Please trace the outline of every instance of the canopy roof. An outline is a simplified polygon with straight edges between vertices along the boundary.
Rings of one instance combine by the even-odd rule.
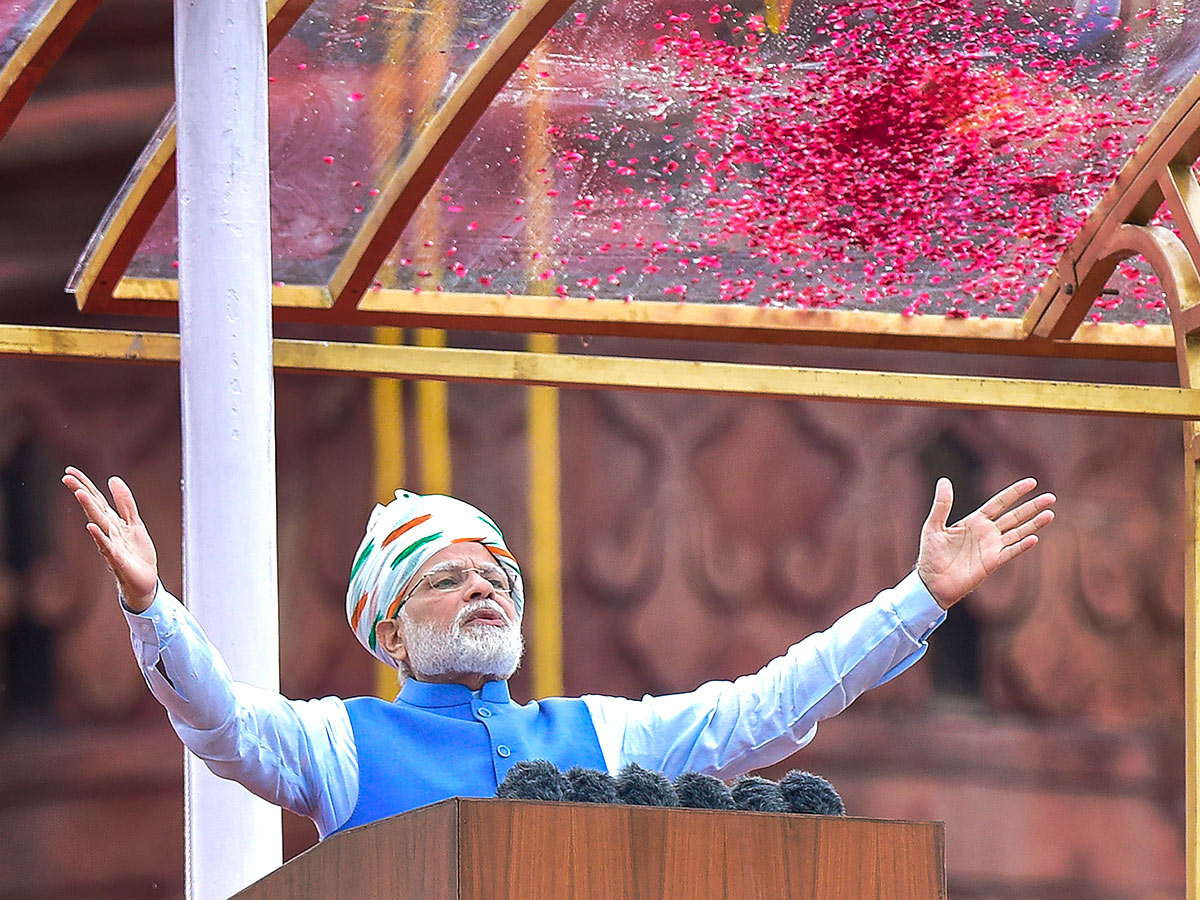
[[[1177,0],[1119,10],[1100,0],[1065,9],[1041,0],[852,0],[792,9],[776,0],[730,3],[564,0],[518,5],[459,0],[386,3],[355,0],[273,0],[270,67],[273,263],[276,308],[284,315],[315,320],[801,340],[928,340],[950,347],[1049,352],[1036,321],[1049,307],[1064,252],[1156,120],[1179,122],[1194,106],[1200,58],[1200,19]],[[172,182],[173,127],[169,117],[151,141],[81,260],[69,287],[87,310],[173,311],[176,227]],[[1101,284],[1083,312],[1084,328],[1059,326],[1053,336],[1072,352],[1169,357],[1172,341],[1162,280],[1135,255]],[[0,62],[21,56],[69,2],[23,0],[0,23]],[[1179,233],[1160,196],[1149,216]]]

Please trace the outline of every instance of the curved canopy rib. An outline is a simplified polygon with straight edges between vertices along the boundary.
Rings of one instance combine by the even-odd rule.
[[[1197,272],[1196,258],[1180,237],[1165,227],[1154,225],[1128,225],[1120,225],[1110,233],[1098,251],[1099,257],[1094,271],[1098,273],[1107,269],[1110,273],[1117,263],[1132,256],[1140,256],[1148,262],[1158,276],[1170,310],[1172,322],[1184,324],[1175,328],[1176,350],[1182,387],[1191,387],[1192,378],[1189,366],[1181,363],[1187,359],[1187,337],[1191,330],[1200,329],[1200,322],[1195,316],[1200,310],[1200,276]],[[1194,322],[1191,329],[1186,326],[1188,321]]]
[[[1200,320],[1192,307],[1197,301],[1196,272],[1200,262],[1200,192],[1192,168],[1200,154],[1200,75],[1196,75],[1147,133],[1146,139],[1090,214],[1082,229],[1062,254],[1054,272],[1026,314],[1025,322],[1030,335],[1045,339],[1070,341],[1121,259],[1140,254],[1155,268],[1166,292],[1177,337],[1177,349],[1182,353],[1184,335],[1200,329]],[[1148,225],[1165,201],[1180,236],[1165,228]]]

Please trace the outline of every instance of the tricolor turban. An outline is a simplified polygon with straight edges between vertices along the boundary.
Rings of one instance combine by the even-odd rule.
[[[512,585],[512,599],[519,618],[523,612],[523,586],[519,566],[505,545],[502,533],[489,517],[465,502],[445,495],[424,495],[398,490],[393,501],[385,505],[376,505],[369,519],[365,536],[356,553],[346,598],[347,618],[360,643],[381,661],[394,667],[396,663],[376,643],[375,624],[397,614],[405,586],[436,552],[457,543],[478,541],[487,548],[506,572]]]

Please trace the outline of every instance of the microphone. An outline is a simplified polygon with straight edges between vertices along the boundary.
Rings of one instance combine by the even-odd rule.
[[[778,813],[785,813],[791,811],[779,784],[758,776],[744,775],[736,780],[731,789],[732,796],[738,810]]]
[[[785,799],[789,812],[805,814],[845,816],[846,812],[843,800],[827,779],[817,775],[799,770],[792,770],[779,783],[779,787]]]
[[[650,771],[634,763],[629,763],[619,774],[616,780],[616,792],[621,802],[628,805],[636,805],[662,807],[679,807],[679,801],[671,784],[662,774]]]
[[[681,808],[733,810],[737,807],[729,788],[721,781],[713,776],[695,772],[680,774],[673,784]]]
[[[567,785],[566,779],[553,763],[545,760],[520,761],[513,765],[497,789],[496,796],[503,799],[515,799],[549,801],[564,801]]]
[[[566,787],[565,792],[565,800],[572,802],[614,804],[619,802],[616,780],[606,772],[576,766],[567,770],[565,774]]]

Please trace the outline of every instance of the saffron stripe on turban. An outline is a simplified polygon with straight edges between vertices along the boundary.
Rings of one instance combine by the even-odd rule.
[[[395,667],[397,663],[375,643],[375,624],[394,615],[404,587],[426,564],[433,555],[452,544],[472,541],[484,544],[507,574],[512,585],[512,598],[518,617],[523,615],[523,584],[518,563],[505,545],[503,535],[492,520],[470,504],[445,495],[423,495],[397,490],[393,501],[385,505],[376,505],[369,519],[365,535],[356,553],[346,597],[346,613],[350,625],[360,643],[382,662]]]

